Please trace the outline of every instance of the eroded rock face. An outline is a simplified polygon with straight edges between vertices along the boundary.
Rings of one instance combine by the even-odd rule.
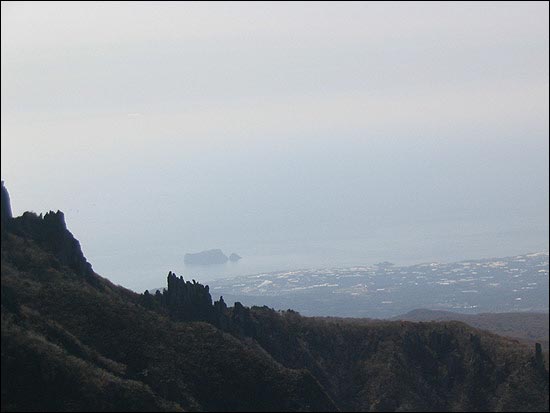
[[[67,228],[63,212],[59,211],[55,212],[51,211],[43,215],[38,215],[32,212],[26,212],[19,217],[13,218],[12,215],[9,194],[2,181],[1,193],[2,221],[2,232],[7,231],[32,240],[55,256],[61,264],[69,267],[78,274],[83,275],[90,275],[94,273],[91,264],[86,259],[82,252],[81,247],[79,242]]]
[[[30,237],[37,242],[40,246],[49,251],[63,264],[68,266],[80,275],[88,275],[93,273],[92,267],[87,261],[82,252],[81,247],[79,242],[67,228],[63,212],[59,211],[55,212],[51,211],[42,216],[38,216],[34,213],[26,212],[21,216],[13,219],[12,231],[21,235]]]
[[[186,281],[181,276],[177,277],[175,273],[169,272],[167,279],[168,289],[164,292],[163,297],[165,304],[173,318],[180,321],[205,321],[212,322],[214,319],[214,309],[208,286],[204,286],[194,280],[192,282]]]
[[[12,219],[11,203],[10,202],[9,194],[7,190],[4,185],[4,181],[1,181],[1,218],[2,230],[4,230],[4,227],[7,222]]]
[[[190,282],[170,271],[167,278],[167,288],[160,293],[159,289],[153,297],[147,290],[142,296],[142,302],[146,307],[151,308],[158,306],[167,310],[171,318],[178,321],[202,321],[207,322],[225,331],[240,337],[255,337],[257,328],[249,308],[244,306],[239,302],[235,302],[234,307],[229,308],[222,297],[217,301],[213,302],[208,285],[203,285],[194,281]]]

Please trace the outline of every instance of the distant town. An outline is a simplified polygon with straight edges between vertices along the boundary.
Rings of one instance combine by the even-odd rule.
[[[264,273],[214,281],[210,283],[211,291],[216,298],[220,295],[229,300],[241,301],[245,305],[266,305],[279,309],[293,308],[304,315],[315,316],[367,317],[378,318],[392,317],[417,308],[451,311],[465,313],[530,311],[535,312],[548,312],[549,264],[549,251],[545,251],[509,257],[466,261],[444,264],[435,262],[399,267],[387,262],[371,265],[341,268],[308,269],[292,271]]]

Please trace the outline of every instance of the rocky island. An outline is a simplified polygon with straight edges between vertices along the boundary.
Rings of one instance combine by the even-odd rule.
[[[235,253],[233,253],[229,256],[229,260],[233,262],[235,262],[239,261],[242,257]]]
[[[241,258],[238,254],[232,253],[229,257],[224,254],[221,249],[213,249],[195,253],[189,253],[185,254],[184,259],[184,264],[197,265],[204,265],[223,264],[230,260],[230,261],[235,262],[241,259]]]

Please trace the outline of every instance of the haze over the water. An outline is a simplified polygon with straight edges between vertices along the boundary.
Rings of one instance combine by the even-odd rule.
[[[1,3],[2,118],[1,173],[11,194],[14,213],[60,209],[97,273],[135,290],[162,286],[168,269],[198,281],[220,276],[296,268],[374,263],[386,260],[399,263],[503,256],[548,249],[549,11],[548,2],[404,3],[107,3]],[[245,257],[238,263],[210,269],[185,268],[183,254],[213,248]]]

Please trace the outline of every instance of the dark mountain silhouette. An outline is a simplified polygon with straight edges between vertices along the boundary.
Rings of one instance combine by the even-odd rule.
[[[168,273],[167,288],[154,294],[137,294],[116,285],[94,273],[73,236],[66,228],[62,213],[50,213],[43,217],[28,212],[19,218],[11,218],[7,193],[2,186],[2,247],[1,251],[2,315],[1,403],[3,411],[167,411],[198,410],[227,411],[417,411],[421,410],[508,411],[548,411],[548,375],[538,350],[458,322],[426,323],[306,318],[291,310],[278,312],[266,307],[227,306],[222,297],[213,303],[208,286]]]
[[[4,181],[1,181],[0,200],[1,206],[0,210],[1,212],[1,218],[2,228],[4,228],[5,224],[11,220],[12,216],[11,205],[9,195],[7,190],[4,185]]]

